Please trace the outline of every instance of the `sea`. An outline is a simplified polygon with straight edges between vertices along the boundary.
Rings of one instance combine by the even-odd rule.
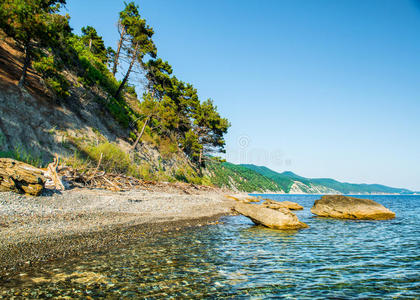
[[[304,210],[295,212],[299,219],[309,225],[308,229],[286,231],[274,230],[254,225],[248,218],[241,216],[224,216],[218,224],[191,228],[161,234],[126,245],[110,251],[93,253],[69,259],[47,263],[31,273],[12,279],[0,287],[0,298],[21,297],[27,298],[134,299],[160,299],[164,298],[191,299],[391,299],[420,299],[420,196],[410,195],[371,195],[358,197],[371,199],[382,204],[396,213],[396,219],[384,221],[343,220],[316,217],[309,210],[321,195],[260,195],[278,201],[294,201],[304,206]]]

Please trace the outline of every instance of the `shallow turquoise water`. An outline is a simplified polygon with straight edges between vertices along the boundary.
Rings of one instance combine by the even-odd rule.
[[[420,298],[420,196],[362,196],[375,200],[397,213],[396,219],[387,221],[359,221],[316,218],[309,211],[318,196],[308,195],[269,195],[272,199],[294,201],[304,206],[305,210],[297,212],[298,217],[311,228],[298,231],[278,231],[255,226],[247,218],[240,216],[222,218],[223,224],[187,229],[180,232],[173,232],[151,238],[111,252],[94,254],[46,265],[34,274],[29,274],[8,283],[0,289],[0,296],[8,297],[13,294],[29,297],[47,297],[68,296],[72,297],[147,298],[175,297],[180,298],[309,298],[313,299],[336,298],[344,299],[363,298],[375,299],[394,298]]]

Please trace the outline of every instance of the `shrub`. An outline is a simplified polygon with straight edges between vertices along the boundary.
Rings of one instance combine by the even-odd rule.
[[[47,86],[52,89],[57,96],[65,98],[69,96],[69,82],[65,78],[60,72],[62,68],[61,64],[58,64],[56,60],[53,55],[40,55],[42,56],[33,62],[33,66],[36,71],[41,74],[44,79]]]
[[[159,147],[159,151],[162,157],[162,158],[167,159],[171,158],[173,155],[173,154],[177,152],[178,148],[175,142],[173,142],[168,138],[163,138],[160,140]]]
[[[97,162],[99,161],[101,154],[103,155],[101,163],[101,168],[109,172],[117,172],[124,173],[128,172],[131,162],[128,154],[126,153],[115,144],[107,142],[106,143],[102,143],[96,146],[88,146],[85,150],[89,157]]]

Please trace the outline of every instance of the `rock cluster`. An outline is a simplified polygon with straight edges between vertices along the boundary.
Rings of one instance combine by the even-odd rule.
[[[395,218],[395,213],[375,201],[367,199],[362,199],[339,195],[326,195],[315,201],[314,205],[311,209],[312,213],[318,216],[325,217],[348,219],[375,220],[385,220]]]

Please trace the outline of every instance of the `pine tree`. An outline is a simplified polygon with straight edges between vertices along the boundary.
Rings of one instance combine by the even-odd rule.
[[[200,166],[202,164],[204,152],[224,152],[225,141],[222,135],[226,134],[230,124],[227,119],[221,117],[217,111],[217,107],[214,105],[212,100],[208,99],[199,105],[194,113],[194,125],[193,130],[197,137],[198,143],[202,146],[199,153],[198,162]]]
[[[58,37],[61,32],[70,32],[71,30],[68,24],[68,17],[54,14],[60,10],[60,5],[66,4],[66,0],[2,0],[0,3],[0,27],[10,36],[14,38],[23,49],[24,53],[24,61],[21,75],[19,81],[19,86],[22,87],[25,83],[27,70],[30,66],[33,55],[33,48],[52,45],[58,43]]]
[[[127,4],[125,2],[125,9],[119,13],[119,17],[118,24],[119,38],[113,62],[112,72],[114,76],[117,72],[121,51],[123,50],[124,46],[128,41],[129,36],[128,31],[131,26],[136,23],[140,16],[138,9],[138,6],[135,5],[133,1]]]
[[[84,44],[88,47],[90,51],[104,63],[107,62],[108,58],[108,53],[111,49],[106,50],[104,42],[101,36],[99,36],[95,28],[94,28],[90,26],[86,26],[81,28],[82,34],[82,40]]]
[[[121,92],[128,81],[128,79],[133,68],[136,63],[143,67],[144,64],[143,59],[145,55],[149,55],[154,58],[156,57],[156,47],[151,38],[154,33],[153,29],[147,25],[145,20],[141,18],[140,14],[135,14],[130,17],[129,21],[126,27],[126,33],[128,41],[127,50],[127,55],[129,59],[129,66],[123,79],[117,91],[114,96],[115,98],[119,97]]]

